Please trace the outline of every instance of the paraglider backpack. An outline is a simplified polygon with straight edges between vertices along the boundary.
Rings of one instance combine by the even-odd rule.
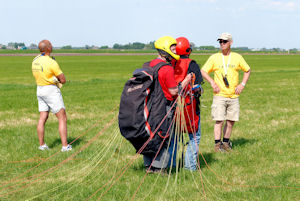
[[[143,68],[134,70],[133,77],[128,80],[125,85],[121,96],[118,120],[119,120],[119,126],[121,134],[133,145],[138,153],[147,155],[156,154],[164,138],[168,138],[168,128],[170,123],[168,118],[162,122],[167,113],[167,100],[159,83],[158,76],[158,72],[161,67],[169,64],[162,62],[159,63],[153,67],[150,67],[150,62],[143,64]]]

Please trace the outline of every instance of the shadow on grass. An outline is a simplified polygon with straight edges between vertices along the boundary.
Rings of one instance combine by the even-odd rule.
[[[60,138],[58,138],[48,146],[50,147],[48,148],[53,148],[57,146],[61,146],[61,142]],[[73,148],[79,145],[81,140],[82,139],[77,139],[76,141],[72,143],[72,146]],[[68,138],[68,141],[69,143],[76,139],[77,138]]]
[[[256,140],[254,139],[238,138],[230,141],[232,141],[233,148],[236,147],[242,147],[246,145],[247,144],[251,144],[255,143]]]
[[[199,156],[200,168],[202,169],[204,168],[208,168],[206,167],[216,161],[215,157],[214,159],[214,154],[212,153],[202,153],[202,156],[200,153]]]

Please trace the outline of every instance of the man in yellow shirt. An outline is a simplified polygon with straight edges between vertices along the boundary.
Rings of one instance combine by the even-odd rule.
[[[59,123],[59,133],[61,138],[62,146],[61,152],[72,150],[72,146],[68,144],[67,139],[67,118],[64,104],[60,89],[60,88],[66,81],[65,77],[59,66],[53,57],[49,57],[52,51],[52,44],[47,40],[42,40],[38,46],[41,54],[34,58],[32,65],[32,73],[35,78],[37,86],[37,94],[38,104],[40,115],[37,127],[37,131],[40,145],[39,148],[41,150],[45,150],[49,149],[49,148],[44,141],[44,136],[45,124],[48,118],[49,112],[50,111],[55,114],[58,119]]]
[[[202,76],[209,82],[213,89],[214,96],[212,106],[212,117],[216,122],[214,127],[215,147],[215,152],[224,151],[230,151],[232,148],[232,143],[230,142],[230,138],[233,126],[235,122],[239,120],[239,96],[245,87],[250,75],[250,68],[241,55],[237,53],[231,51],[231,46],[233,42],[231,34],[227,33],[222,33],[218,39],[220,46],[221,52],[212,55],[207,61],[201,70]],[[239,70],[243,70],[244,72],[243,78],[241,83],[239,83]],[[223,129],[223,142],[221,142],[222,129],[224,121],[226,122]],[[214,71],[214,80],[208,74]]]

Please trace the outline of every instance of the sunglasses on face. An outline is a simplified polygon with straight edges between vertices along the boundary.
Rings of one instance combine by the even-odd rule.
[[[222,44],[222,43],[225,44],[229,41],[227,40],[219,40],[219,43]]]

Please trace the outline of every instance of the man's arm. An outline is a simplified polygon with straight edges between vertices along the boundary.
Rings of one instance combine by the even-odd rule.
[[[201,73],[204,79],[205,79],[209,82],[213,89],[214,94],[215,93],[218,93],[220,90],[219,86],[216,84],[214,80],[210,77],[208,73],[201,69]]]
[[[191,72],[190,75],[189,73],[181,83],[181,85],[183,89],[190,83],[192,76]],[[172,88],[168,88],[168,89],[172,96],[176,96],[178,93],[178,86]]]
[[[239,95],[240,94],[242,93],[243,89],[244,89],[247,82],[250,76],[251,70],[250,70],[246,72],[244,72],[244,73],[242,81],[242,83],[241,83],[237,86],[235,90],[235,94]]]

